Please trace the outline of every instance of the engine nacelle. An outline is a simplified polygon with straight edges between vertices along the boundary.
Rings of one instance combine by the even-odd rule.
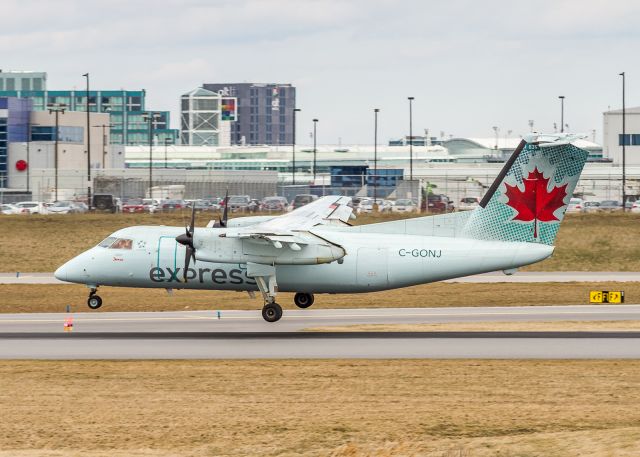
[[[342,259],[346,254],[343,248],[311,235],[307,243],[303,244],[280,242],[274,242],[263,239],[242,238],[214,236],[197,236],[197,231],[194,240],[196,250],[196,260],[220,263],[244,263],[251,262],[260,264],[281,265],[309,265],[329,263]]]

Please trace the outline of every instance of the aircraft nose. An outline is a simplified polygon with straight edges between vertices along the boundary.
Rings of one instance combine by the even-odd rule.
[[[85,281],[88,277],[85,267],[86,267],[86,256],[82,254],[68,261],[57,269],[54,273],[54,275],[58,280],[77,283],[85,283]]]
[[[55,278],[62,281],[67,281],[68,275],[68,269],[69,271],[68,265],[69,261],[58,268],[57,269],[54,273]]]

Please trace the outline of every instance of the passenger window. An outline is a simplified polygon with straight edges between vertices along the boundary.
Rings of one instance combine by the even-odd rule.
[[[130,239],[117,239],[110,247],[110,249],[122,249],[131,250],[132,248],[132,240]]]
[[[116,239],[115,237],[109,237],[104,240],[98,245],[99,247],[108,248],[113,244]]]

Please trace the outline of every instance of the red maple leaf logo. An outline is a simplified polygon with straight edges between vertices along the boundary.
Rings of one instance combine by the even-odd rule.
[[[567,195],[566,189],[568,184],[557,187],[553,187],[552,191],[547,191],[549,180],[536,167],[533,172],[529,173],[528,177],[523,179],[524,191],[521,191],[518,186],[511,186],[505,182],[506,190],[505,194],[508,199],[507,204],[517,211],[517,213],[512,220],[517,220],[525,222],[534,221],[534,238],[537,238],[537,222],[550,222],[559,220],[554,214],[555,211],[565,205],[563,200]]]

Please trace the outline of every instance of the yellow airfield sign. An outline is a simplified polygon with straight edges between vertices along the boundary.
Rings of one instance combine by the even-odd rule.
[[[617,304],[624,303],[624,291],[590,291],[590,303],[608,303]]]

